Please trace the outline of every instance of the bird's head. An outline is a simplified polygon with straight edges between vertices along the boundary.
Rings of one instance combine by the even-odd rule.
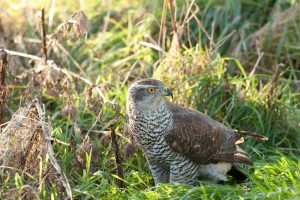
[[[165,97],[170,95],[173,99],[173,94],[171,90],[166,87],[164,83],[158,80],[154,79],[143,79],[133,83],[130,87],[128,91],[127,98],[127,109],[130,108],[144,109],[151,110],[158,108],[161,104],[167,101],[168,101]]]

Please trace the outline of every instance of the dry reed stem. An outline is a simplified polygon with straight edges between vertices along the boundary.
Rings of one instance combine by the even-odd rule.
[[[52,147],[50,140],[50,129],[48,125],[46,124],[45,123],[45,116],[44,112],[41,107],[38,100],[34,100],[35,106],[37,110],[41,126],[42,126],[42,130],[43,130],[46,143],[47,151],[48,155],[53,166],[61,177],[61,180],[64,187],[67,193],[68,199],[72,200],[72,191],[69,183],[67,178],[65,174],[62,170],[55,157],[55,154]]]
[[[4,111],[7,95],[7,89],[5,83],[6,76],[7,72],[7,53],[3,50],[1,48],[0,53],[0,123],[1,125],[4,121],[3,117]]]
[[[47,54],[46,39],[45,21],[45,16],[44,18],[45,12],[44,7],[41,11],[41,32],[42,44],[43,60],[43,64],[46,64],[47,62]]]
[[[40,61],[41,59],[40,57],[33,55],[32,55],[25,53],[14,51],[8,49],[4,49],[4,51],[6,51],[9,55],[14,56],[18,56],[31,59],[33,60]]]
[[[117,183],[119,188],[125,188],[125,185],[123,180],[124,178],[124,172],[122,166],[122,158],[121,158],[119,146],[116,137],[114,125],[111,125],[111,139],[113,148],[115,155],[115,162],[117,173],[117,174],[120,179],[117,179]]]
[[[164,0],[164,3],[163,8],[161,21],[160,28],[159,36],[158,41],[158,46],[160,46],[163,50],[165,53],[166,43],[166,28],[167,30],[166,23],[166,22],[167,4],[168,6],[167,1],[168,0]],[[160,55],[160,59],[162,59],[163,55],[162,53],[158,54]]]
[[[257,51],[258,57],[254,66],[253,67],[253,68],[249,74],[248,78],[251,79],[253,77],[258,66],[263,57],[264,53],[257,47]],[[246,91],[250,88],[251,80],[247,80],[246,83]]]
[[[281,68],[285,65],[281,63],[279,64],[277,64],[276,67],[275,72],[274,72],[272,80],[271,79],[268,95],[268,104],[269,108],[272,108],[274,104],[274,101],[277,95],[276,94],[276,89],[278,85],[280,76]]]
[[[176,16],[176,12],[175,10],[177,5],[176,4],[176,0],[169,0],[169,6],[171,18],[171,22],[173,30],[173,34],[175,35],[175,34],[177,35],[178,45],[179,49],[182,49],[183,47],[181,35],[182,35],[181,30],[180,31],[177,25]]]

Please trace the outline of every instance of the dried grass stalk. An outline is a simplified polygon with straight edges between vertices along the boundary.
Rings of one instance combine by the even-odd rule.
[[[72,199],[72,192],[67,179],[65,175],[62,171],[55,157],[50,140],[50,127],[45,121],[43,112],[40,105],[36,99],[31,104],[26,107],[20,108],[13,116],[4,130],[0,133],[0,164],[3,174],[11,176],[20,171],[28,175],[31,179],[26,180],[26,184],[30,189],[10,188],[2,192],[2,197],[13,199],[19,198],[26,199],[35,199],[36,195],[40,192],[43,184],[48,192],[53,192],[53,185],[55,185],[60,199],[65,198]],[[46,162],[49,158],[50,162]]]
[[[0,125],[4,120],[3,121],[4,106],[6,102],[7,96],[8,91],[6,86],[5,83],[6,76],[7,72],[7,53],[3,50],[1,48],[0,53]]]
[[[279,95],[277,91],[276,90],[279,83],[279,81],[281,70],[284,66],[281,62],[280,64],[276,65],[276,68],[271,81],[269,84],[268,100],[268,104],[269,108],[272,108],[275,103],[275,102]]]
[[[41,12],[41,31],[42,45],[43,59],[43,63],[46,64],[47,62],[47,54],[46,39],[45,21],[45,12],[44,7]]]
[[[83,11],[79,11],[72,15],[69,20],[66,21],[59,25],[54,33],[50,35],[50,39],[55,41],[56,40],[58,41],[62,39],[70,39],[74,37],[78,38],[86,34],[88,30],[88,24],[87,17]]]
[[[124,171],[122,165],[122,160],[123,160],[120,154],[120,151],[117,139],[116,138],[115,130],[114,125],[111,125],[111,137],[112,145],[114,150],[115,156],[115,163],[117,174],[120,179],[118,179],[116,180],[119,188],[125,188],[125,184],[123,180],[124,178]]]

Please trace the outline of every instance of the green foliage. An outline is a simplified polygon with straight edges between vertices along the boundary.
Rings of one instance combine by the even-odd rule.
[[[190,187],[177,184],[162,184],[155,187],[147,161],[139,149],[135,156],[123,163],[125,177],[126,189],[122,190],[118,188],[114,154],[109,141],[105,143],[101,131],[109,131],[108,123],[114,118],[115,112],[109,105],[101,102],[96,94],[88,95],[90,88],[76,79],[71,79],[72,83],[78,82],[79,90],[72,86],[70,90],[72,96],[69,100],[64,90],[56,97],[47,92],[42,95],[47,114],[51,120],[53,128],[51,137],[69,145],[53,142],[56,156],[70,183],[74,198],[79,199],[267,199],[300,199],[300,170],[299,155],[300,133],[299,82],[296,78],[300,76],[299,61],[299,15],[293,10],[296,3],[292,1],[241,1],[201,0],[195,1],[201,10],[196,14],[209,34],[212,30],[212,21],[215,28],[215,43],[220,42],[236,28],[237,33],[215,52],[210,52],[208,38],[200,29],[195,20],[191,20],[188,25],[191,30],[191,47],[185,32],[183,39],[184,46],[182,50],[171,36],[170,14],[167,15],[167,26],[166,51],[161,57],[158,51],[143,42],[157,45],[160,21],[162,14],[163,1],[132,1],[121,0],[104,2],[87,1],[85,6],[90,24],[90,31],[86,40],[76,41],[62,41],[62,45],[69,51],[69,57],[60,50],[51,51],[50,56],[60,67],[75,71],[81,70],[81,75],[102,88],[105,93],[105,97],[121,105],[120,112],[121,117],[116,126],[118,138],[121,145],[130,142],[130,137],[125,130],[125,105],[128,86],[135,78],[149,77],[153,76],[163,80],[175,91],[173,102],[192,107],[233,128],[252,131],[269,136],[269,142],[258,142],[249,138],[242,147],[248,151],[255,165],[244,169],[249,176],[249,180],[241,184],[227,183],[223,185],[200,180],[198,187]],[[4,190],[16,187],[19,192],[33,189],[25,183],[30,176],[24,173],[17,173],[11,177],[0,173],[0,199]],[[95,148],[83,153],[83,161],[79,166],[76,161],[79,146],[84,143],[84,136],[97,118],[99,110],[104,107],[102,116],[90,134],[91,140],[98,144]],[[269,106],[269,94],[273,76],[265,72],[272,72],[272,67],[279,62],[284,62],[286,66],[280,75],[279,82]],[[253,66],[257,59],[256,48],[252,46],[257,36],[260,38],[258,46],[267,54],[266,59],[262,62],[258,73],[249,76],[249,66]],[[57,10],[63,14],[55,16],[55,24],[59,24],[59,18],[66,18],[78,5],[74,1],[66,8],[65,3],[57,3]],[[38,191],[32,191],[42,199],[57,199],[58,195],[55,191],[55,184],[51,193],[42,184]],[[23,86],[13,84],[12,98],[9,107],[18,108]],[[76,117],[75,121],[72,112],[66,113],[62,112],[68,103],[73,104]],[[177,16],[179,20],[182,9],[186,9],[186,1],[178,1]],[[25,49],[31,47],[29,53],[38,52],[39,44],[24,44]],[[282,22],[288,11],[293,14],[286,24]],[[32,36],[34,28],[29,26],[24,34]],[[98,100],[89,106],[91,98]],[[77,131],[75,124],[79,126],[81,133]],[[122,83],[128,74],[125,84]]]

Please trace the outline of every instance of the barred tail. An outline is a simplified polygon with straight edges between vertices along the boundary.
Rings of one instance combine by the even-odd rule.
[[[247,135],[255,138],[259,140],[266,141],[268,140],[268,137],[254,133],[254,132],[247,131],[243,131],[235,130],[235,132],[237,132],[241,135]]]
[[[248,154],[242,149],[238,146],[236,146],[236,150],[234,154],[234,162],[239,163],[243,163],[248,165],[252,165],[253,164],[251,159],[250,159]]]

